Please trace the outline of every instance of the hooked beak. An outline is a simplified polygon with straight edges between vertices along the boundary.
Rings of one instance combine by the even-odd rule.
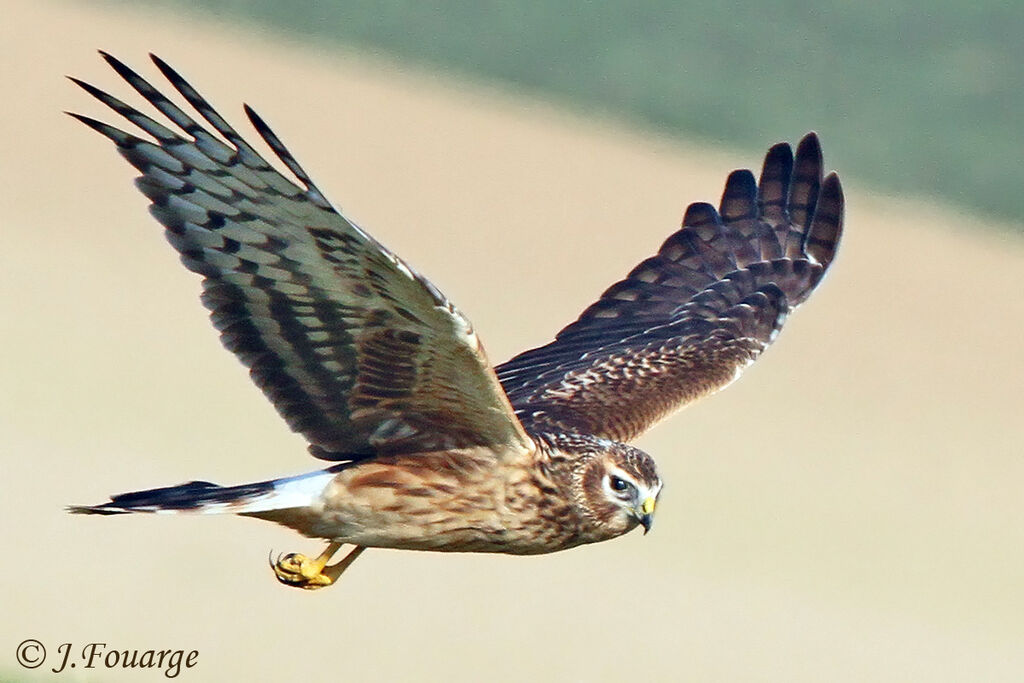
[[[644,529],[644,536],[648,533],[653,523],[653,513],[655,509],[656,502],[653,497],[647,497],[637,511],[637,516]]]

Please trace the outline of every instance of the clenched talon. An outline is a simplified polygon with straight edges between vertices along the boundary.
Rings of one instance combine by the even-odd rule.
[[[332,585],[337,579],[358,556],[365,549],[361,546],[357,546],[341,561],[333,565],[326,564],[342,544],[333,542],[321,555],[314,559],[298,553],[280,555],[270,563],[277,579],[285,585],[312,590]]]
[[[278,580],[286,585],[308,589],[316,589],[332,584],[333,579],[321,573],[326,563],[297,553],[290,553],[279,557],[271,565]]]

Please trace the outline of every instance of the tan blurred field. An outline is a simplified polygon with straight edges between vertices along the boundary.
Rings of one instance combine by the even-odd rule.
[[[313,469],[316,464],[218,342],[197,299],[199,282],[179,265],[131,183],[132,171],[103,139],[59,113],[62,109],[115,118],[61,77],[73,73],[127,98],[128,90],[93,52],[104,47],[153,76],[146,52],[162,54],[240,127],[243,99],[261,111],[333,201],[425,273],[473,319],[496,362],[549,336],[670,234],[688,202],[716,198],[728,170],[759,162],[576,118],[544,105],[341,53],[324,54],[262,34],[156,15],[81,9],[78,5],[12,2],[0,27],[0,124],[0,340],[0,450],[3,454],[0,675],[24,676],[13,656],[18,641],[36,637],[52,651],[61,643],[199,650],[198,664],[180,680],[1005,681],[1024,680],[1024,359],[1024,241],[965,215],[867,194],[847,178],[847,237],[830,279],[789,324],[774,348],[732,388],[656,428],[638,444],[656,456],[668,483],[654,532],[548,557],[519,558],[370,551],[336,587],[315,594],[283,589],[265,565],[268,550],[313,552],[319,545],[269,524],[235,518],[71,517],[61,510],[65,504],[100,502],[108,493],[198,479],[235,483]],[[64,680],[159,680],[160,673],[77,669]],[[824,134],[826,162],[842,170]]]

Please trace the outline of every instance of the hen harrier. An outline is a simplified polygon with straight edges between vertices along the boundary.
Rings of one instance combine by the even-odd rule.
[[[700,202],[688,207],[681,228],[544,346],[528,350],[493,369],[469,321],[424,277],[333,208],[270,128],[248,105],[244,108],[255,129],[300,184],[276,171],[175,71],[154,55],[155,65],[220,138],[124,64],[104,53],[107,63],[181,131],[173,130],[86,82],[72,80],[151,137],[149,141],[79,114],[72,115],[108,138],[142,175],[135,181],[186,267],[204,277],[202,299],[225,346],[236,354],[288,424],[308,439],[312,456],[334,464],[311,473],[232,487],[202,482],[115,495],[105,504],[70,508],[78,513],[178,512],[231,513],[271,520],[330,544],[317,559],[291,553],[271,563],[280,582],[309,589],[332,584],[366,547],[527,554],[547,553],[617,537],[640,525],[649,530],[662,483],[651,456],[625,443],[673,411],[728,384],[772,342],[788,314],[809,296],[833,260],[842,230],[843,196],[837,175],[823,177],[820,146],[813,132],[802,139],[794,156],[788,143],[777,144],[767,152],[759,183],[748,169],[730,173],[719,208]],[[343,543],[354,546],[346,558],[330,566],[328,561]]]

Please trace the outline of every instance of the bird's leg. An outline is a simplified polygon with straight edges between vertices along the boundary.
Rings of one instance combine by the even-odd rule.
[[[279,557],[270,564],[278,580],[285,585],[312,590],[332,585],[366,547],[356,546],[344,559],[333,565],[326,564],[343,544],[332,542],[316,559],[311,559],[301,554],[292,553]]]
[[[367,547],[356,545],[344,558],[335,564],[326,566],[322,571],[323,575],[330,579],[331,583],[335,582],[341,575],[359,556]]]

